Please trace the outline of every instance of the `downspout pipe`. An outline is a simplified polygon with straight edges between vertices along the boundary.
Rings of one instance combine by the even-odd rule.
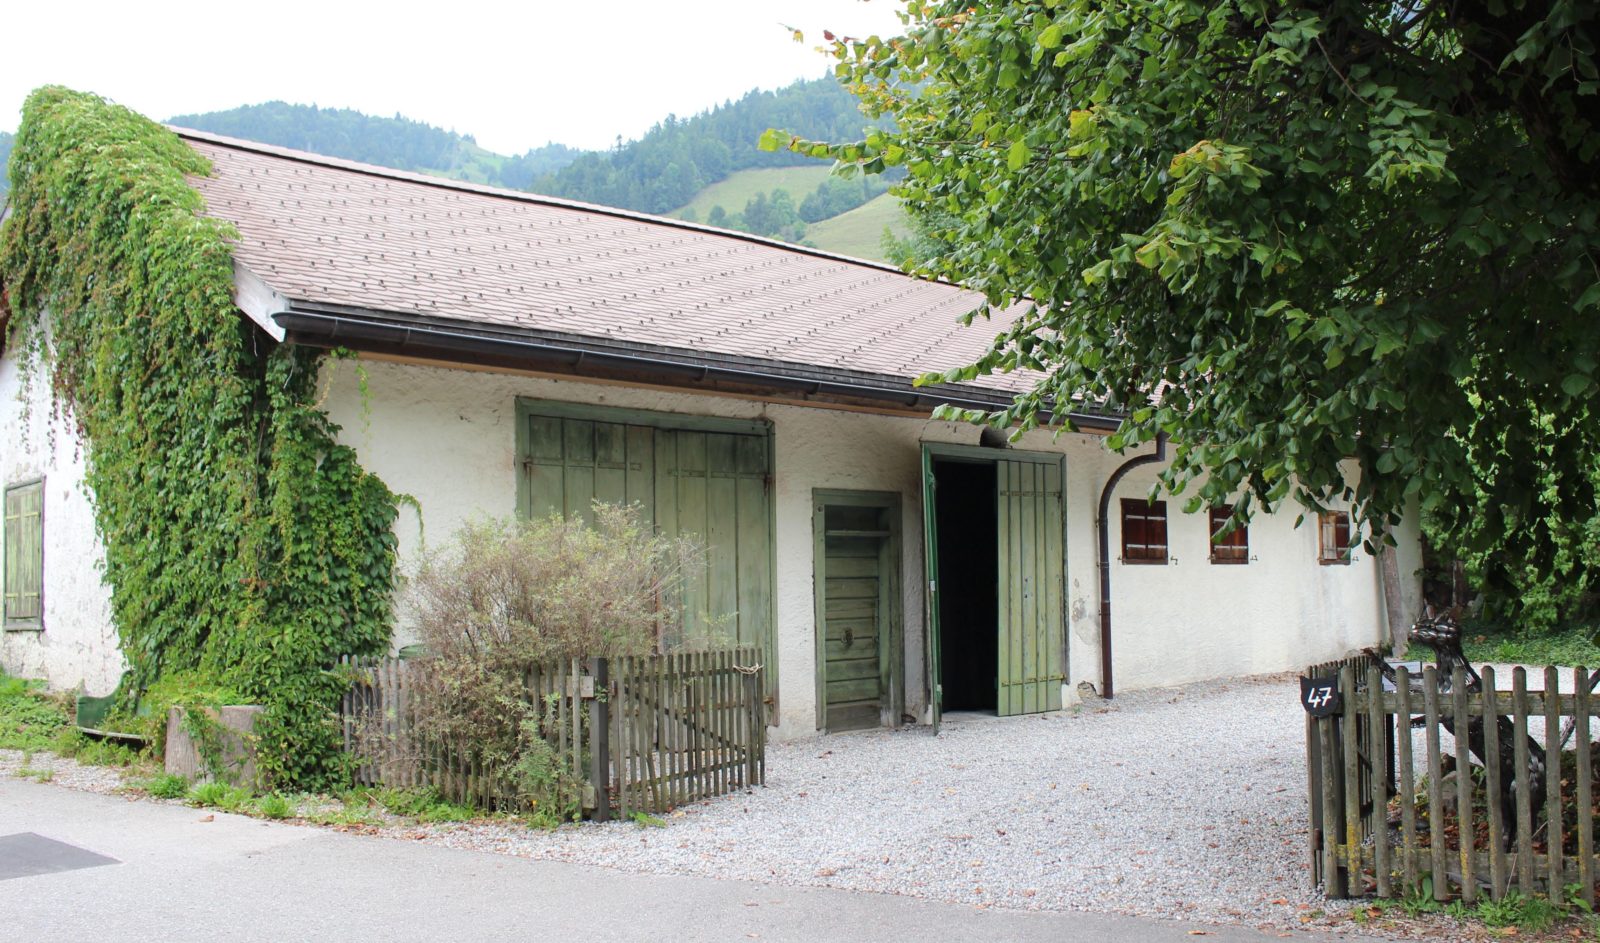
[[[1100,611],[1100,635],[1102,696],[1108,699],[1114,697],[1112,646],[1112,605],[1109,530],[1109,512],[1112,495],[1122,479],[1136,467],[1165,461],[1167,440],[1165,433],[1161,433],[1156,437],[1154,454],[1135,457],[1125,462],[1112,472],[1105,484],[1100,497],[1097,523]]]

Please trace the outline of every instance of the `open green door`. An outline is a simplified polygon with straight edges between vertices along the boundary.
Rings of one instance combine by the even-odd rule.
[[[924,607],[927,629],[925,644],[925,664],[931,723],[934,733],[938,733],[941,720],[942,697],[940,651],[940,631],[938,585],[937,522],[935,493],[936,483],[933,468],[933,456],[928,446],[924,445],[922,451],[923,515],[925,543],[926,594]]]
[[[1060,462],[1007,459],[997,461],[999,657],[997,711],[1000,716],[1061,710],[1064,679],[1064,550],[1062,504],[1062,468]]]

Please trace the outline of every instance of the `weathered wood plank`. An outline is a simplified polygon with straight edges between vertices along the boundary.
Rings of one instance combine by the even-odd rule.
[[[1534,872],[1533,843],[1532,795],[1530,785],[1532,759],[1528,743],[1528,697],[1526,671],[1523,666],[1515,666],[1512,674],[1513,758],[1515,779],[1517,876],[1519,888],[1524,895],[1534,895],[1537,877]]]
[[[1593,791],[1591,760],[1591,738],[1590,711],[1592,707],[1589,691],[1590,674],[1585,667],[1578,667],[1574,672],[1576,710],[1575,741],[1576,781],[1575,785],[1576,825],[1578,832],[1578,865],[1580,892],[1586,905],[1592,910],[1595,905],[1595,874],[1593,824]]]
[[[1382,772],[1387,764],[1387,756],[1380,762],[1380,751],[1386,753],[1388,741],[1387,733],[1388,715],[1382,712],[1381,698],[1375,695],[1382,690],[1382,675],[1374,662],[1367,667],[1366,678],[1368,711],[1366,718],[1369,732],[1368,739],[1374,773],[1371,783],[1373,809],[1371,830],[1374,844],[1374,869],[1377,895],[1383,898],[1392,897],[1392,865],[1390,859],[1390,843],[1388,838],[1386,785]]]
[[[1563,852],[1564,834],[1560,792],[1561,780],[1561,747],[1560,740],[1561,718],[1558,701],[1552,697],[1544,700],[1546,790],[1547,866],[1546,877],[1548,892],[1551,896],[1561,893],[1566,883],[1563,868]],[[1559,691],[1559,674],[1555,666],[1546,666],[1544,673],[1544,691],[1549,692]]]
[[[1418,863],[1416,793],[1414,755],[1410,722],[1410,675],[1406,666],[1400,665],[1397,669],[1398,704],[1400,708],[1396,723],[1398,771],[1401,808],[1403,889],[1408,892],[1419,884]]]
[[[1440,696],[1437,667],[1425,666],[1423,687],[1428,771],[1428,815],[1431,875],[1435,901],[1449,900],[1446,844],[1441,820],[1444,807],[1441,748],[1442,730],[1440,724]]]
[[[1452,680],[1451,699],[1453,705],[1452,726],[1458,733],[1455,738],[1457,822],[1461,824],[1459,828],[1459,853],[1461,876],[1459,893],[1463,902],[1470,904],[1476,900],[1477,881],[1473,873],[1474,828],[1470,825],[1474,821],[1473,806],[1473,777],[1467,774],[1472,768],[1468,739],[1464,734],[1472,720],[1468,707],[1468,694],[1464,675],[1458,667]]]
[[[1506,852],[1504,812],[1500,803],[1493,798],[1501,795],[1502,779],[1500,763],[1501,749],[1497,709],[1498,697],[1485,697],[1483,712],[1485,747],[1485,780],[1486,794],[1491,799],[1486,803],[1489,826],[1488,836],[1490,859],[1491,896],[1498,900],[1508,887],[1508,862]],[[1497,692],[1494,667],[1487,664],[1482,671],[1483,690],[1487,693]],[[1457,677],[1463,676],[1458,666]]]

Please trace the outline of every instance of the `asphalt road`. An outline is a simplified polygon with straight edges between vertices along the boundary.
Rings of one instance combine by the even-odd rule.
[[[876,894],[696,878],[625,874],[565,863],[535,861],[263,821],[177,806],[103,796],[15,779],[0,780],[0,924],[6,939],[62,941],[338,941],[560,940],[565,941],[861,941],[892,940],[1168,943],[1201,939],[1221,943],[1251,943],[1280,937],[1255,931],[1091,914],[997,911]],[[116,861],[86,857],[80,869],[30,873],[74,864],[75,851],[39,839],[58,841]]]

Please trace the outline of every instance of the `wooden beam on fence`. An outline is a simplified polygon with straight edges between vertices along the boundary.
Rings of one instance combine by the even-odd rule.
[[[1590,677],[1587,668],[1579,667],[1574,672],[1576,699],[1575,726],[1576,738],[1576,826],[1578,830],[1578,866],[1580,889],[1585,904],[1592,909],[1595,904],[1594,884],[1593,801],[1592,789],[1590,700],[1589,687]]]
[[[1497,687],[1493,665],[1485,665],[1482,672],[1482,687],[1485,695],[1482,714],[1485,743],[1485,786],[1488,806],[1491,897],[1498,900],[1508,887],[1504,810],[1499,798],[1502,794],[1501,752]],[[1457,678],[1463,677],[1461,667],[1456,667]]]
[[[1362,893],[1361,826],[1360,797],[1357,733],[1360,722],[1359,702],[1356,696],[1355,671],[1353,665],[1347,664],[1340,669],[1340,689],[1346,693],[1341,718],[1341,730],[1344,761],[1344,817],[1341,839],[1346,850],[1349,892],[1358,895]]]
[[[1397,744],[1396,752],[1399,764],[1401,808],[1403,878],[1405,891],[1409,892],[1418,885],[1417,820],[1414,755],[1411,732],[1410,675],[1406,667],[1402,665],[1397,667],[1397,718],[1396,722]]]
[[[1553,899],[1564,891],[1565,881],[1562,857],[1564,840],[1563,817],[1561,813],[1561,746],[1559,734],[1561,717],[1559,699],[1553,696],[1559,689],[1559,674],[1555,666],[1546,666],[1544,673],[1545,762],[1546,805],[1547,887],[1549,896]]]
[[[590,658],[590,671],[596,696],[590,707],[590,780],[596,792],[594,820],[604,822],[610,820],[610,738],[609,665],[606,658]]]
[[[1428,770],[1429,841],[1434,899],[1441,902],[1449,900],[1446,858],[1447,851],[1442,820],[1444,809],[1442,778],[1440,711],[1440,696],[1437,667],[1425,666],[1423,687]]]
[[[1473,720],[1468,708],[1468,691],[1463,670],[1458,665],[1451,680],[1452,726],[1455,741],[1457,822],[1460,868],[1460,896],[1463,903],[1472,904],[1476,899],[1477,883],[1474,873],[1474,852],[1475,836],[1473,806],[1473,789],[1472,764],[1467,732]],[[1445,841],[1441,833],[1440,842]]]
[[[1384,898],[1392,897],[1392,869],[1390,859],[1390,845],[1387,834],[1387,772],[1389,760],[1388,716],[1383,713],[1382,676],[1375,661],[1367,667],[1367,714],[1369,751],[1372,759],[1371,796],[1372,807],[1370,831],[1374,847],[1374,866],[1377,895]],[[1377,763],[1380,749],[1384,755],[1383,765]]]
[[[1512,676],[1513,749],[1515,784],[1514,798],[1516,805],[1515,815],[1517,832],[1516,853],[1518,885],[1522,893],[1530,896],[1534,894],[1536,877],[1534,873],[1532,795],[1530,786],[1532,758],[1528,743],[1528,719],[1529,715],[1526,670],[1521,666],[1515,666]]]

